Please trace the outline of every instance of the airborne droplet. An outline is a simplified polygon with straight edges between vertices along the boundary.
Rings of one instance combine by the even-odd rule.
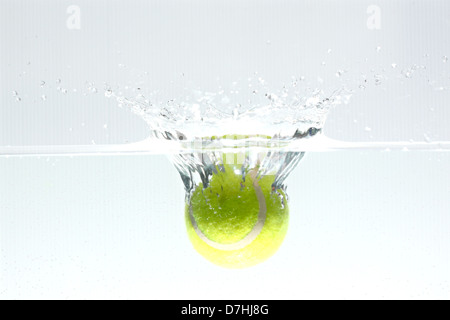
[[[108,98],[112,96],[113,94],[112,90],[110,89],[109,89],[105,91],[105,97],[109,97]]]

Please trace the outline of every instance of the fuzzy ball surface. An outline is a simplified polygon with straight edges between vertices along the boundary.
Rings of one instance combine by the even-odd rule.
[[[227,167],[213,175],[207,188],[200,184],[191,194],[189,203],[187,203],[185,215],[188,235],[195,249],[206,259],[220,266],[230,268],[243,268],[255,265],[267,259],[277,251],[286,235],[289,219],[287,200],[284,191],[273,189],[274,176],[253,177],[250,173],[246,175],[238,174],[231,168]]]

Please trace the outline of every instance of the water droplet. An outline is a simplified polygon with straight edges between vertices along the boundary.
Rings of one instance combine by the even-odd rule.
[[[81,124],[81,127],[85,127],[85,123],[83,121]]]
[[[413,76],[414,70],[410,68],[411,69],[407,69],[403,70],[402,71],[403,76],[407,78],[411,78]]]
[[[332,49],[328,49],[327,52],[329,54],[333,53],[332,52]]]
[[[61,91],[64,95],[65,94],[67,93],[67,89],[63,88],[62,87]]]
[[[266,96],[270,101],[275,102],[278,98],[275,94],[271,93],[266,93]]]
[[[108,129],[108,124],[104,124],[103,127],[104,129]]]
[[[391,66],[394,70],[397,66],[397,64],[396,63],[392,63]]]
[[[449,59],[447,56],[443,56],[442,59],[444,63],[447,63]]]
[[[41,98],[41,100],[46,101],[47,99],[46,95],[42,95]]]
[[[23,100],[21,98],[17,96],[16,99],[17,102],[21,102]]]
[[[57,79],[56,82],[58,84],[62,83],[61,82],[61,79]]]
[[[369,127],[367,126],[363,129],[367,132],[371,132],[373,130]]]
[[[362,90],[365,90],[367,88],[363,85],[361,85],[358,87]]]
[[[236,106],[233,110],[233,115],[234,119],[237,119],[239,115],[239,112],[237,107]]]
[[[429,135],[425,133],[424,134],[424,141],[428,143],[432,142],[431,141],[431,139]]]
[[[326,65],[326,62],[324,61],[322,61],[321,65],[324,66]]]
[[[18,96],[18,92],[16,91],[12,91],[13,96],[16,97]]]
[[[383,78],[383,76],[378,74],[374,76],[375,81],[375,85],[381,85]]]
[[[336,76],[339,77],[341,77],[344,73],[344,71],[343,70],[339,70],[336,72]]]
[[[376,49],[376,51],[377,53],[381,51],[381,46],[377,46]]]
[[[45,86],[46,82],[42,80],[40,83],[40,86],[41,88]]]
[[[113,93],[111,89],[109,89],[105,91],[105,96],[109,98],[110,97],[114,94]]]
[[[270,39],[269,41],[268,39],[266,42],[267,45],[270,45],[271,43]]]
[[[259,92],[257,90],[253,90],[252,94],[253,93],[255,95]]]

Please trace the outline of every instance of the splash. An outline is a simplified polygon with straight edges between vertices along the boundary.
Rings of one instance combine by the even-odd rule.
[[[220,86],[217,91],[213,92],[184,87],[178,96],[170,99],[164,99],[163,95],[158,92],[153,92],[146,96],[141,93],[130,97],[114,94],[109,88],[104,94],[109,97],[115,97],[119,105],[129,109],[146,121],[153,133],[154,137],[161,139],[183,141],[198,141],[199,139],[224,137],[230,135],[246,135],[250,137],[263,136],[281,140],[287,140],[311,137],[321,132],[330,109],[334,106],[348,103],[352,95],[351,91],[343,87],[327,92],[320,88],[308,86],[302,77],[292,79],[290,83],[277,90],[270,90],[266,82],[260,77],[247,79],[247,83],[243,85],[237,82],[232,83],[227,90]],[[303,81],[305,85],[298,85]]]

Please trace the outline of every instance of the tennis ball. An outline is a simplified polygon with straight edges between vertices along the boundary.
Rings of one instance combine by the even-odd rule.
[[[256,177],[257,169],[250,170],[245,176],[240,172],[236,173],[231,166],[225,165],[211,177],[209,184],[205,189],[201,183],[189,197],[185,214],[188,236],[194,247],[203,257],[217,265],[229,268],[243,268],[255,265],[265,260],[274,254],[280,246],[286,234],[288,225],[288,209],[286,195],[282,189],[276,190],[273,186],[275,176],[268,176]]]

